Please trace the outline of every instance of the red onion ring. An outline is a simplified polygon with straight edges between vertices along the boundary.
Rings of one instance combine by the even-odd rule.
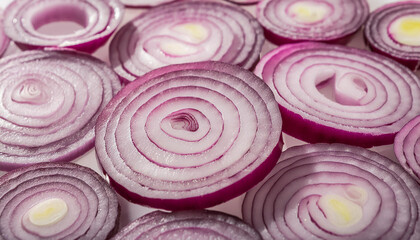
[[[263,82],[252,73],[237,66],[219,62],[202,62],[173,65],[152,71],[128,85],[118,93],[104,110],[97,121],[95,146],[99,161],[111,184],[120,194],[132,202],[157,208],[174,210],[210,207],[231,199],[245,192],[268,174],[280,155],[282,143],[280,137],[282,121],[279,110],[271,91]]]
[[[392,24],[405,17],[414,16],[420,17],[420,3],[415,1],[406,1],[402,2],[398,2],[386,5],[374,11],[369,17],[364,30],[365,38],[372,50],[393,58],[405,65],[414,70],[418,70],[420,65],[420,45],[414,46],[398,39],[394,35],[391,31]]]
[[[279,44],[302,41],[313,41],[332,42],[339,43],[348,41],[351,35],[355,33],[365,22],[369,14],[369,7],[366,0],[355,0],[351,1],[345,0],[261,0],[258,5],[257,14],[258,21],[264,26],[266,38],[274,43]]]
[[[120,83],[118,77],[104,62],[90,56],[72,51],[47,51],[36,50],[23,52],[0,59],[0,169],[8,171],[15,168],[40,162],[59,161],[70,161],[84,153],[94,146],[94,128],[97,117],[112,97],[120,88]]]
[[[243,214],[244,220],[254,226],[260,233],[264,239],[419,239],[420,235],[419,209],[420,191],[417,183],[400,166],[389,159],[369,150],[353,146],[337,144],[317,144],[294,147],[285,151],[274,169],[267,178],[251,191],[246,194],[243,205]]]
[[[406,124],[396,136],[394,144],[394,150],[397,158],[406,171],[409,172],[420,184],[420,115],[419,115]]]
[[[255,74],[263,78],[273,91],[280,106],[284,123],[284,132],[308,142],[338,142],[367,147],[393,143],[395,135],[409,120],[420,114],[420,81],[410,70],[388,58],[366,51],[338,45],[331,45],[319,43],[300,43],[281,46],[265,55],[255,69]],[[334,89],[329,93],[324,90]]]
[[[158,211],[154,211],[139,218],[123,229],[113,238],[114,240],[131,239],[159,239],[163,240],[180,239],[216,239],[259,240],[261,238],[258,232],[240,219],[230,215],[220,212],[204,210],[188,210],[169,213]]]
[[[177,0],[120,0],[125,6],[130,7],[147,7],[156,6],[160,4],[171,2]]]
[[[111,43],[110,50],[110,63],[119,76],[126,80],[131,81],[151,70],[167,65],[180,63],[213,60],[236,64],[248,69],[252,68],[258,60],[264,39],[262,35],[262,29],[255,18],[245,10],[232,4],[224,4],[219,2],[203,1],[181,1],[153,8],[138,17],[119,30]]]
[[[92,52],[104,44],[114,31],[122,20],[124,7],[118,0],[68,0],[64,1],[60,0],[15,0],[5,9],[4,20],[5,24],[4,29],[6,34],[22,48],[35,48],[52,47],[71,48],[88,52]],[[71,33],[55,35],[50,33],[39,32],[39,28],[47,24],[61,21],[69,21],[83,28]],[[62,25],[61,29],[66,29],[67,25]],[[58,26],[55,31],[61,30]]]
[[[70,163],[44,163],[18,169],[0,177],[0,239],[105,239],[115,233],[118,227],[119,206],[117,196],[104,179],[91,169]],[[37,206],[44,203],[51,203],[45,213],[47,215],[61,210],[66,206],[64,215],[57,215],[62,218],[48,219],[52,222],[43,222],[43,213]],[[61,203],[60,207],[53,208],[51,201]]]
[[[243,5],[254,4],[258,3],[261,0],[225,0],[228,1]]]

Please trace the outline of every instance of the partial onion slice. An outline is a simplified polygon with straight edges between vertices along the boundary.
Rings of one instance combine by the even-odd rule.
[[[158,208],[173,210],[210,207],[231,199],[245,192],[268,174],[280,155],[282,143],[280,138],[282,121],[278,107],[271,91],[262,81],[250,72],[237,66],[218,62],[202,62],[167,66],[153,71],[128,85],[117,94],[99,117],[96,128],[96,150],[99,161],[105,173],[109,176],[110,182],[122,196],[133,202]]]
[[[10,40],[9,39],[5,34],[4,31],[3,14],[3,12],[1,8],[0,11],[0,57],[3,54],[9,45]]]
[[[397,164],[391,160],[376,153],[359,147],[337,144],[316,144],[294,147],[286,150],[274,169],[267,178],[256,187],[247,193],[243,205],[243,214],[244,220],[254,226],[261,234],[264,239],[420,239],[419,207],[420,201],[420,189],[416,181]]]
[[[386,5],[374,11],[370,16],[368,20],[364,31],[367,42],[373,50],[382,53],[395,59],[414,70],[418,70],[420,66],[420,2],[412,1],[408,1],[404,2],[399,2]]]
[[[369,7],[366,0],[354,0],[350,1],[346,0],[261,0],[258,5],[257,14],[258,21],[264,26],[266,36],[269,40],[277,44],[302,41],[345,42],[362,26],[366,20],[369,14]]]
[[[154,69],[171,64],[212,60],[235,64],[250,69],[258,61],[264,38],[262,34],[262,29],[255,18],[248,12],[234,5],[208,1],[180,1],[151,9],[127,24],[118,31],[110,46],[110,59],[113,69],[124,79],[130,81]]]
[[[420,115],[419,115],[406,124],[396,136],[394,144],[394,150],[397,158],[406,171],[408,171],[420,184]]]
[[[10,172],[0,178],[0,238],[5,240],[12,239],[106,239],[116,232],[118,225],[119,210],[117,196],[104,179],[91,169],[70,163],[42,163]]]
[[[3,58],[0,62],[0,170],[7,170],[40,162],[61,161],[70,161],[84,153],[94,146],[94,127],[98,115],[112,97],[120,88],[120,83],[117,75],[103,62],[90,56],[72,51],[47,51],[36,50],[23,52]]]
[[[171,2],[177,0],[120,0],[125,6],[132,7],[145,7],[156,6],[160,4]]]
[[[377,54],[362,50],[342,46],[308,42],[281,46],[264,56],[257,66],[255,71],[256,75],[262,77],[274,92],[281,109],[284,122],[284,132],[308,142],[339,142],[362,146],[369,146],[389,144],[393,143],[395,135],[409,120],[420,114],[420,81],[410,70],[394,61]]]
[[[158,211],[152,212],[141,217],[124,228],[113,238],[113,240],[134,239],[158,239],[163,240],[186,239],[215,239],[238,240],[259,240],[261,237],[258,232],[240,219],[230,215],[220,212],[204,210],[188,210],[169,213]]]
[[[5,28],[5,33],[21,47],[26,48],[61,47],[75,49],[88,52],[92,52],[105,43],[118,26],[122,19],[124,7],[118,0],[15,0],[6,8],[4,16]]]

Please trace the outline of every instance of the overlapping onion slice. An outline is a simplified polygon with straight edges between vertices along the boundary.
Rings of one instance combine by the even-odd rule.
[[[369,14],[369,7],[366,0],[354,0],[350,1],[346,0],[261,0],[258,5],[257,14],[258,21],[264,26],[266,36],[269,40],[277,44],[281,44],[286,42],[309,41],[338,42],[346,42],[352,34],[356,32],[365,22]]]
[[[121,0],[121,1],[125,6],[132,7],[147,7],[154,6],[165,3],[171,2],[177,0]]]
[[[420,115],[419,115],[406,124],[396,136],[394,144],[394,150],[397,158],[406,171],[408,171],[420,184]]]
[[[126,239],[159,239],[163,240],[184,239],[204,239],[259,240],[261,238],[258,232],[240,219],[227,214],[220,212],[204,210],[188,210],[169,213],[158,211],[154,211],[139,218],[123,229],[113,238],[113,240]]]
[[[62,47],[75,49],[88,52],[92,52],[105,43],[118,26],[122,19],[124,7],[118,0],[14,0],[7,8],[4,13],[5,33],[21,47],[26,48]],[[46,28],[49,30],[42,31],[40,30]]]
[[[91,169],[70,163],[43,163],[11,171],[0,178],[0,238],[5,240],[12,239],[106,239],[117,231],[119,211],[117,196],[104,179]]]
[[[412,1],[404,1],[386,5],[374,11],[370,16],[366,24],[364,31],[367,42],[373,50],[382,53],[395,59],[414,70],[419,69],[420,63],[420,2]]]
[[[96,139],[95,143],[98,159],[105,173],[109,176],[111,185],[123,196],[133,202],[154,207],[172,210],[210,207],[233,198],[245,192],[263,178],[272,168],[280,154],[282,143],[280,138],[282,121],[279,110],[272,93],[266,85],[252,73],[237,66],[219,62],[202,62],[173,65],[152,71],[128,85],[117,94],[99,117],[96,128]]]
[[[279,103],[284,123],[284,132],[308,142],[339,142],[362,146],[384,145],[393,143],[395,135],[409,120],[420,114],[420,81],[410,70],[394,61],[377,54],[366,51],[338,45],[331,45],[307,42],[282,46],[265,55],[257,66],[255,71],[256,75],[262,77],[274,92]]]
[[[124,79],[131,81],[151,70],[171,64],[212,60],[236,64],[248,69],[254,66],[258,60],[264,39],[262,29],[257,21],[251,14],[237,6],[214,1],[181,1],[156,7],[146,12],[127,24],[118,31],[110,46],[110,61],[115,71]]]
[[[94,128],[96,120],[100,112],[120,87],[118,76],[102,61],[87,55],[71,51],[47,51],[36,50],[23,52],[3,58],[0,62],[0,170],[8,170],[22,166],[40,162],[59,161],[69,161],[84,153],[94,145]]]
[[[247,193],[243,205],[243,216],[245,221],[252,224],[261,234],[264,239],[419,239],[420,235],[419,209],[420,189],[415,180],[396,163],[389,159],[369,150],[348,145],[336,144],[316,144],[294,147],[285,151],[276,166],[267,178],[253,189]]]

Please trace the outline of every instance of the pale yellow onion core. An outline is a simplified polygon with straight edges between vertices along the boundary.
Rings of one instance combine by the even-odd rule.
[[[389,33],[395,41],[399,43],[404,45],[415,46],[420,46],[420,16],[413,15],[409,16],[404,16],[397,19],[391,23],[388,29]]]
[[[329,222],[338,227],[349,227],[359,222],[363,215],[363,211],[361,206],[354,202],[342,196],[334,194],[328,194],[323,196],[319,199],[318,204],[326,216],[326,218]]]
[[[48,226],[57,223],[65,217],[68,211],[68,207],[65,201],[61,199],[57,198],[50,198],[52,199],[47,199],[37,204],[31,208],[28,212],[29,221],[33,224],[37,226]]]
[[[323,20],[329,14],[331,10],[329,6],[326,4],[322,4],[318,2],[308,1],[300,1],[291,5],[288,10],[288,15],[298,22],[301,23],[309,24],[310,23],[314,23]]]

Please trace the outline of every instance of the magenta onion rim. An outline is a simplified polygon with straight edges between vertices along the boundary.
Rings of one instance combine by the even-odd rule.
[[[369,7],[366,0],[356,0],[352,1],[342,0],[262,0],[258,3],[257,14],[258,21],[264,26],[266,36],[269,40],[277,44],[302,41],[344,42],[364,24],[369,14]],[[301,3],[306,4],[312,4],[318,6],[324,6],[325,10],[325,15],[318,19],[308,20],[303,21],[299,19],[295,13],[290,12],[290,7]],[[315,6],[308,6],[306,11],[311,11]]]
[[[403,167],[408,172],[420,183],[420,121],[420,115],[414,118],[403,127],[400,132],[396,135],[394,145],[394,151],[398,160]]]
[[[33,239],[38,238],[61,239],[106,239],[115,233],[118,228],[119,209],[117,196],[104,179],[91,169],[71,163],[43,163],[12,171],[0,177],[0,238],[5,239]],[[59,221],[48,226],[39,226],[28,220],[28,214],[34,206],[50,199],[59,199],[67,204],[68,210],[64,217]]]
[[[370,15],[365,27],[364,32],[367,43],[373,50],[391,57],[413,69],[417,70],[419,68],[420,52],[420,46],[413,46],[401,43],[394,39],[389,31],[390,25],[397,19],[401,17],[413,15],[420,16],[420,3],[415,1],[404,1],[402,2],[398,2],[385,5],[375,11]]]
[[[113,238],[114,240],[123,239],[199,239],[203,238],[208,239],[242,239],[257,240],[261,238],[258,232],[240,219],[236,217],[221,212],[205,210],[187,210],[168,213],[167,212],[155,211],[147,214],[139,218],[124,228]]]
[[[362,146],[368,146],[389,144],[393,142],[396,133],[412,118],[420,113],[420,81],[410,70],[394,61],[377,54],[362,50],[338,45],[331,45],[307,42],[303,43],[285,45],[273,50],[264,56],[255,69],[255,74],[263,79],[273,91],[280,106],[284,123],[284,132],[308,142],[339,142]],[[331,93],[324,93],[322,89],[330,89]]]
[[[0,59],[0,128],[0,170],[8,170],[40,162],[63,161],[71,161],[94,146],[94,128],[98,115],[121,86],[118,77],[105,63],[91,56],[73,51],[47,51],[36,50],[23,52]]]
[[[109,176],[111,185],[122,195],[133,202],[154,207],[173,210],[210,207],[240,195],[254,185],[268,173],[280,154],[282,143],[280,137],[282,121],[271,91],[262,81],[250,72],[237,66],[219,62],[204,62],[173,65],[152,71],[128,85],[116,95],[99,117],[96,128],[96,150],[99,161],[105,173]],[[247,131],[239,131],[246,127]]]
[[[180,1],[156,7],[149,10],[128,23],[117,32],[110,45],[110,61],[112,66],[117,73],[124,80],[132,81],[136,78],[152,70],[166,65],[213,60],[236,64],[248,69],[252,68],[258,60],[264,40],[261,27],[256,19],[247,11],[235,5],[209,1]]]
[[[286,150],[274,169],[267,178],[256,187],[247,193],[243,205],[243,219],[257,229],[264,239],[301,238],[346,239],[350,237],[356,239],[418,239],[420,234],[419,209],[420,190],[417,183],[397,164],[391,160],[376,153],[363,148],[339,144],[316,144],[294,147]],[[335,217],[340,217],[340,209],[347,220],[354,220],[351,224],[339,226],[340,218],[334,219],[334,206],[338,206]]]
[[[21,47],[26,48],[60,47],[71,48],[83,51],[92,52],[105,43],[118,26],[122,19],[124,7],[118,0],[68,0],[64,1],[60,0],[15,0],[5,9],[4,20],[5,24],[4,29],[6,34]],[[69,21],[76,23],[82,27],[82,29],[63,35],[54,35],[40,32],[38,29],[47,24],[61,21]]]

